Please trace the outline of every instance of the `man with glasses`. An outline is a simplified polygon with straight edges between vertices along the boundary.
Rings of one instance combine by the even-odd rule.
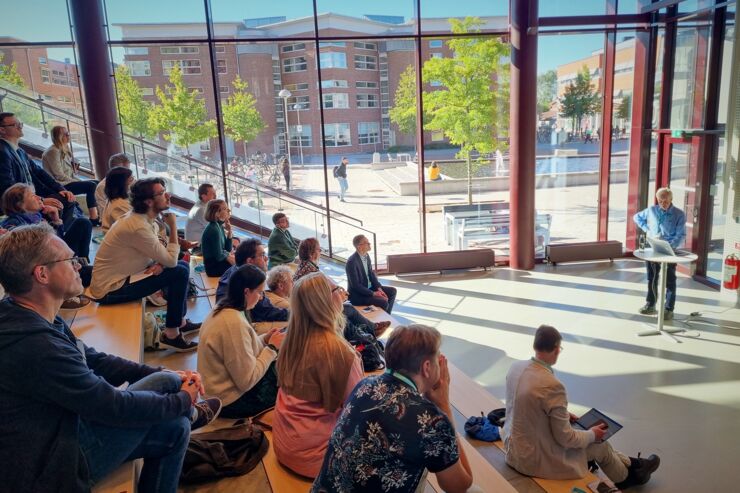
[[[137,300],[165,289],[167,297],[166,326],[160,337],[160,346],[180,352],[191,351],[198,347],[195,341],[186,341],[182,336],[199,331],[200,324],[191,322],[185,318],[187,310],[187,295],[190,271],[188,262],[178,261],[179,249],[175,214],[164,214],[164,221],[169,230],[169,237],[166,247],[160,240],[156,218],[170,207],[170,197],[165,188],[165,182],[160,178],[146,178],[136,182],[131,186],[130,197],[133,210],[115,222],[104,238],[96,255],[90,290],[91,296],[102,304],[114,304]]]
[[[270,235],[268,241],[268,249],[269,255],[268,270],[276,266],[295,262],[298,254],[297,243],[289,231],[290,224],[287,215],[279,211],[272,216],[272,221],[275,226]]]
[[[503,432],[507,464],[523,474],[548,479],[573,479],[585,477],[589,468],[589,460],[597,463],[609,479],[622,489],[646,483],[660,464],[660,458],[654,454],[647,458],[631,458],[613,449],[609,443],[602,440],[607,430],[607,424],[596,425],[588,430],[577,430],[571,424],[579,418],[567,411],[568,400],[564,386],[554,374],[553,369],[562,350],[562,336],[553,326],[541,325],[536,331],[533,347],[535,355],[529,360],[515,362],[506,375],[506,416]]]
[[[3,397],[0,401],[0,473],[3,491],[87,491],[126,460],[145,458],[138,490],[175,493],[191,429],[211,422],[220,409],[220,401],[213,398],[193,405],[204,390],[197,373],[164,371],[97,351],[78,340],[57,313],[64,299],[81,294],[80,263],[71,250],[47,224],[17,227],[0,238],[0,282],[9,295],[0,302],[0,388]]]
[[[53,206],[60,210],[60,215],[67,226],[75,217],[76,200],[74,194],[67,190],[40,166],[33,162],[19,145],[20,138],[23,137],[23,124],[13,113],[3,112],[0,115],[0,196],[11,186],[17,183],[23,183],[33,186],[37,194],[44,198],[45,205]]]
[[[382,286],[373,270],[369,254],[371,247],[369,240],[363,235],[358,235],[353,238],[353,244],[356,250],[348,259],[345,267],[348,283],[349,299],[353,305],[373,305],[381,308],[390,314],[393,307],[397,292],[396,288],[388,286]]]

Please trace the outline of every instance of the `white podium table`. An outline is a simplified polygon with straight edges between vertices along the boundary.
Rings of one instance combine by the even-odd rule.
[[[637,250],[633,252],[635,257],[646,261],[660,264],[659,280],[657,297],[658,311],[658,318],[657,325],[654,329],[638,333],[639,336],[648,336],[665,334],[675,342],[680,342],[672,334],[683,332],[687,329],[671,327],[664,329],[664,317],[666,288],[667,272],[668,264],[679,264],[690,263],[696,261],[698,257],[695,253],[690,253],[679,256],[673,256],[654,253],[652,248],[647,248],[642,251]],[[645,324],[650,326],[652,329],[652,324]]]

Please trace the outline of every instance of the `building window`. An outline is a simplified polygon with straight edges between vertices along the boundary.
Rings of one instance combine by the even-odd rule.
[[[334,147],[351,146],[350,124],[346,123],[324,124],[324,137],[325,135],[324,144],[328,147]]]
[[[377,70],[377,57],[373,56],[365,55],[354,55],[354,65],[356,69],[365,70]]]
[[[163,46],[159,48],[161,54],[199,54],[199,46]]]
[[[376,82],[364,81],[357,81],[355,85],[356,88],[361,89],[359,88],[370,89],[377,89],[378,87],[378,83]]]
[[[432,143],[433,142],[439,142],[444,140],[444,135],[443,131],[432,131],[431,136]]]
[[[227,66],[227,61],[225,60],[218,59],[217,62],[217,73],[220,74],[226,74],[228,73]]]
[[[221,53],[221,54],[226,52],[226,46],[224,45],[216,45],[215,48],[215,52],[217,53]]]
[[[50,84],[50,74],[48,69],[41,68],[40,73],[41,71],[41,77],[42,83]]]
[[[150,61],[126,61],[125,63],[128,68],[130,75],[136,77],[147,76],[151,76]]]
[[[375,144],[380,143],[380,127],[378,122],[359,122],[358,125],[358,142],[360,145],[365,144]]]
[[[154,91],[153,88],[146,87],[142,87],[141,90],[141,95],[144,96],[152,96],[154,95]]]
[[[211,149],[210,140],[205,140],[199,144],[199,147],[200,151],[210,151]]]
[[[356,96],[357,108],[373,108],[378,107],[378,96],[374,94],[357,94]]]
[[[431,58],[436,58],[440,59],[443,58],[443,54],[441,53],[432,53],[431,56]]]
[[[321,48],[326,47],[346,47],[346,43],[341,41],[324,41],[319,43],[319,47]]]
[[[45,94],[40,94],[41,98],[45,101],[51,101],[53,100],[53,96]]]
[[[288,111],[296,111],[300,108],[300,111],[304,111],[310,108],[310,100],[309,96],[297,96],[288,98]]]
[[[125,47],[124,51],[125,55],[148,55],[149,51],[148,47]]]
[[[285,45],[280,48],[283,53],[287,53],[296,51],[305,50],[305,43],[295,43],[291,44]]]
[[[68,77],[65,71],[59,70],[52,70],[52,76],[51,83],[57,85],[63,85],[65,86],[70,85]]]
[[[442,48],[443,46],[443,40],[430,40],[429,43],[429,48]]]
[[[324,88],[347,88],[348,84],[346,80],[322,80],[321,83],[321,87]]]
[[[58,101],[67,103],[71,103],[72,101],[72,99],[70,97],[66,96],[58,96]]]
[[[305,124],[300,126],[300,132],[298,125],[290,125],[289,129],[290,135],[290,143],[292,147],[312,147],[312,135],[311,126]]]
[[[286,73],[298,72],[307,70],[307,62],[306,58],[301,56],[301,57],[288,58],[283,60],[283,71]]]
[[[38,58],[39,64],[46,65],[47,65],[48,62],[46,57],[40,57]]]
[[[349,104],[348,95],[343,93],[334,93],[332,94],[323,94],[323,105],[324,109],[344,109],[349,108]]]
[[[307,83],[298,83],[294,84],[287,84],[283,87],[291,91],[301,91],[308,90],[309,88],[309,84]]]
[[[373,43],[359,42],[354,42],[354,46],[356,49],[373,50],[373,51],[377,50],[377,44]]]
[[[162,60],[163,74],[168,76],[176,65],[179,67],[183,75],[201,75],[201,67],[199,59],[192,59],[190,60]]]
[[[325,69],[332,68],[340,68],[344,69],[347,68],[347,62],[345,53],[337,52],[321,52],[320,55],[320,67]]]

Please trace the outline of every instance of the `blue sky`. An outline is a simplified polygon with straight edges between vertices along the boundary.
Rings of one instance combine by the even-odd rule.
[[[15,4],[13,10],[5,11],[0,26],[0,33],[31,41],[69,41],[71,37],[67,21],[66,1],[62,0],[24,0]],[[205,22],[202,0],[106,0],[110,24],[144,22]],[[261,0],[211,0],[214,21],[238,21],[246,18],[276,16],[295,18],[312,15],[312,0],[288,0],[268,2]],[[537,70],[541,72],[567,62],[588,56],[603,45],[603,36],[590,34],[540,37]],[[443,17],[473,15],[508,15],[508,0],[465,0],[456,2],[448,0],[423,0],[421,17]],[[366,4],[345,0],[318,0],[318,12],[333,12],[353,16],[368,14],[397,15],[408,19],[413,17],[415,0],[375,0]],[[568,0],[548,0],[541,2],[540,15],[574,14],[587,15],[603,13],[604,0],[590,0],[579,2]],[[73,56],[70,49],[56,49],[49,52],[50,57],[60,59]],[[636,0],[620,0],[620,11],[629,12],[634,11]],[[120,31],[111,25],[111,39],[120,39]]]

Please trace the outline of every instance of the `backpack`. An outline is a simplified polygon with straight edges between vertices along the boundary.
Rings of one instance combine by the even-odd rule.
[[[334,178],[338,178],[339,177],[338,173],[339,169],[339,166],[334,166],[333,169],[333,174]]]
[[[347,322],[344,331],[344,337],[361,355],[365,372],[370,372],[385,369],[384,348],[382,344],[374,335],[363,330],[364,325],[357,325]]]
[[[262,430],[250,420],[246,419],[235,422],[232,426],[211,432],[197,433],[192,434],[184,459],[180,478],[182,483],[197,483],[227,477],[243,475],[255,468],[267,452],[269,443]]]

